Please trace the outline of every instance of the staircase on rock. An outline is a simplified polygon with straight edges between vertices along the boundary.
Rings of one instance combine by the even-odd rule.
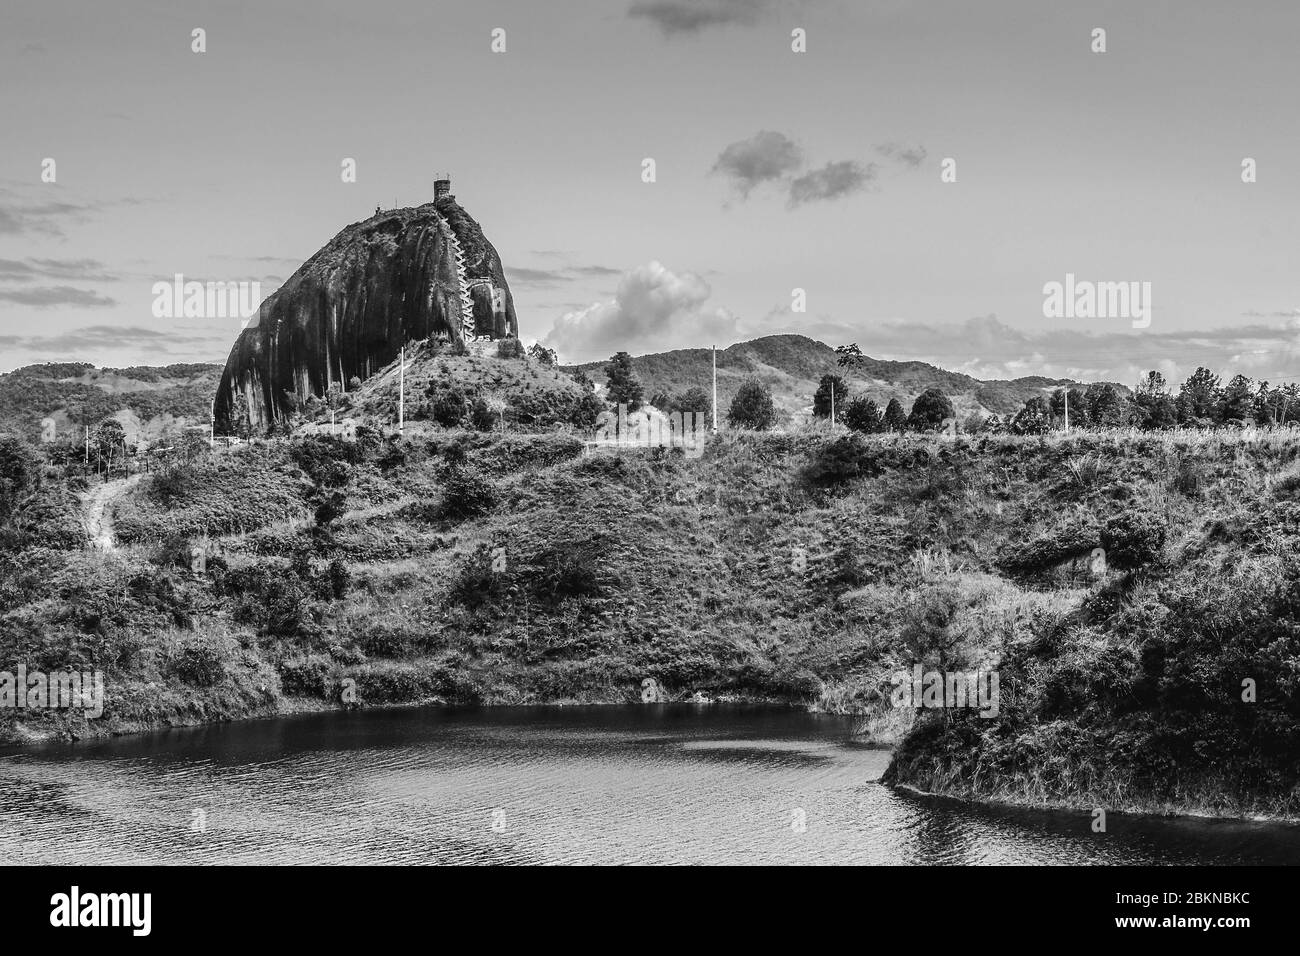
[[[465,342],[473,341],[475,334],[475,324],[473,314],[473,305],[465,262],[464,253],[459,241],[451,227],[447,224],[447,234],[456,259],[457,278],[461,311],[461,326],[462,337]]]

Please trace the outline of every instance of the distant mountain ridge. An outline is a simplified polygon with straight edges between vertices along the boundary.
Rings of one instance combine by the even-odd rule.
[[[724,413],[741,382],[756,377],[770,389],[779,412],[787,417],[808,413],[820,379],[825,374],[841,375],[854,395],[865,394],[882,407],[892,398],[897,398],[907,407],[924,389],[936,386],[952,399],[960,415],[977,411],[1007,415],[1018,411],[1027,400],[1059,386],[1077,384],[1073,380],[1031,376],[1010,380],[982,380],[923,362],[883,360],[863,355],[852,370],[838,365],[839,353],[824,343],[799,334],[788,333],[765,336],[717,350],[720,413]],[[633,358],[633,367],[644,387],[646,398],[661,390],[674,395],[690,387],[711,388],[711,350],[698,348],[647,354]],[[605,362],[591,362],[574,366],[599,383],[603,383]]]
[[[79,434],[84,425],[93,426],[108,416],[121,420],[129,441],[154,440],[183,432],[188,427],[206,425],[222,367],[214,363],[181,363],[158,367],[98,368],[89,363],[66,362],[30,365],[0,375],[0,431],[18,432],[35,441],[41,436],[43,419],[53,419],[57,439]]]

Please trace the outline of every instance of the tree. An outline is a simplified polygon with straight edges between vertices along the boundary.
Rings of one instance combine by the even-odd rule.
[[[1110,383],[1090,386],[1085,398],[1089,421],[1093,425],[1099,427],[1116,427],[1130,424],[1132,416],[1130,404],[1116,386]]]
[[[1047,400],[1041,396],[1037,396],[1026,401],[1023,407],[1011,421],[1011,431],[1016,434],[1044,434],[1050,430],[1052,420],[1051,409]]]
[[[1148,405],[1140,408],[1143,418],[1141,424],[1144,429],[1162,429],[1174,427],[1178,422],[1178,412],[1175,399],[1170,395],[1166,394],[1157,397]]]
[[[1220,378],[1204,367],[1199,367],[1184,383],[1180,392],[1180,399],[1186,398],[1186,409],[1189,418],[1203,418],[1218,422],[1220,415]]]
[[[902,408],[901,404],[897,398],[891,398],[887,405],[882,418],[882,424],[885,430],[891,432],[903,432],[907,426],[907,417]]]
[[[669,410],[673,413],[681,413],[685,415],[695,412],[705,420],[710,420],[712,413],[712,402],[709,393],[701,387],[692,387],[680,393],[670,403]]]
[[[362,381],[359,376],[353,375],[348,381],[348,391],[355,391],[362,387]]]
[[[1089,425],[1088,405],[1085,390],[1073,387],[1068,390],[1068,403],[1071,425],[1082,427]]]
[[[1177,409],[1173,397],[1169,394],[1165,377],[1159,372],[1152,369],[1138,385],[1133,398],[1133,405],[1137,422],[1143,429],[1156,429],[1170,427],[1177,423]]]
[[[844,410],[843,419],[846,425],[855,431],[870,434],[878,433],[884,430],[884,425],[881,412],[875,402],[865,396],[861,396],[849,402]]]
[[[40,459],[34,448],[21,436],[10,434],[0,434],[0,521],[7,519],[29,494],[36,490],[39,485],[41,474]]]
[[[762,430],[771,427],[776,418],[775,410],[770,391],[759,381],[752,379],[742,384],[733,399],[727,417],[729,424],[740,427]]]
[[[589,431],[595,427],[600,415],[606,410],[603,402],[592,392],[586,390],[573,405],[568,416],[568,422],[575,427]]]
[[[626,404],[629,412],[638,410],[641,406],[643,398],[643,387],[634,374],[631,355],[625,351],[619,351],[612,357],[606,371],[608,383],[607,400],[614,405]]]
[[[532,345],[528,351],[528,355],[542,365],[548,367],[554,367],[557,363],[557,354],[555,350],[547,348],[539,342]]]
[[[842,419],[846,402],[848,398],[848,386],[838,375],[828,374],[822,376],[813,401],[813,416],[820,418],[830,418],[833,404],[837,421]]]
[[[1059,388],[1052,394],[1049,404],[1051,417],[1054,423],[1064,427],[1067,407],[1070,427],[1082,427],[1088,424],[1088,417],[1085,393],[1077,388]]]
[[[431,417],[440,425],[444,427],[457,427],[469,412],[469,404],[466,398],[458,389],[453,388],[445,391],[434,398],[430,408]]]
[[[862,353],[856,343],[845,345],[837,346],[835,350],[837,357],[837,364],[841,367],[850,368],[854,367],[860,363],[863,357]]]
[[[1253,422],[1254,397],[1251,380],[1243,374],[1236,374],[1223,389],[1221,397],[1221,417],[1223,421],[1243,421],[1249,423]]]
[[[907,421],[907,427],[917,431],[930,431],[940,429],[946,420],[954,419],[954,409],[950,400],[937,388],[931,387],[922,392],[915,401]]]
[[[1141,396],[1158,397],[1168,393],[1166,380],[1162,373],[1152,370],[1147,373],[1147,377],[1138,385],[1136,395]]]
[[[126,443],[125,432],[120,422],[113,418],[105,418],[92,431],[90,436],[91,442],[90,446],[91,464],[98,470],[101,466],[110,471],[116,459],[125,463]]]

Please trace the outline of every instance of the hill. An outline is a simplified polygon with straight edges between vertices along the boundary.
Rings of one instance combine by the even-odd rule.
[[[179,433],[189,426],[206,426],[221,367],[213,364],[175,364],[161,367],[97,368],[88,363],[49,363],[24,367],[0,375],[0,430],[18,433],[36,442],[41,436],[43,419],[53,419],[56,437],[79,440],[85,425],[93,426],[108,416],[120,419],[130,441],[156,441]]]
[[[1016,413],[1028,399],[1050,392],[1055,387],[1073,382],[1036,377],[1005,381],[983,381],[921,362],[899,362],[864,357],[852,370],[839,366],[836,350],[823,343],[795,333],[762,337],[717,351],[719,408],[724,415],[737,389],[748,378],[758,378],[770,389],[779,414],[789,420],[808,415],[821,377],[826,374],[838,374],[848,383],[853,394],[866,394],[882,408],[895,397],[908,409],[916,396],[929,387],[938,387],[951,398],[960,417],[976,411],[1004,415]],[[683,349],[634,357],[633,365],[648,397],[661,390],[673,395],[692,387],[711,389],[712,358],[710,349]],[[573,366],[598,383],[604,383],[606,362],[594,362]]]

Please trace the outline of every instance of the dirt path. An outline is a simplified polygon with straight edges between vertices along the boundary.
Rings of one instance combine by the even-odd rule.
[[[110,504],[141,479],[141,475],[137,474],[126,478],[115,479],[93,486],[84,502],[85,510],[83,521],[93,548],[107,552],[115,551],[117,547],[114,539]]]

